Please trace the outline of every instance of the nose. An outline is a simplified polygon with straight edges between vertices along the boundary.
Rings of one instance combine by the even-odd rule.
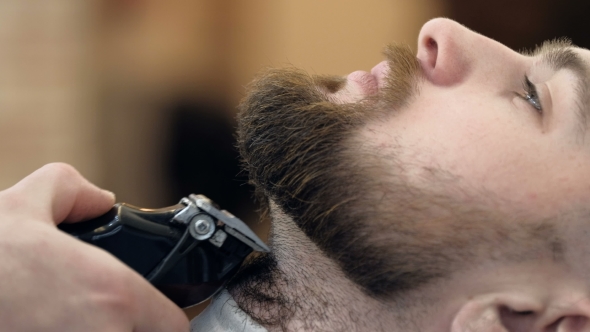
[[[437,85],[448,86],[458,84],[473,76],[476,70],[482,69],[490,74],[499,69],[494,66],[509,61],[515,60],[518,54],[501,44],[474,32],[454,21],[447,19],[439,18],[428,21],[422,28],[419,35],[417,56],[422,66],[423,71],[427,79]]]

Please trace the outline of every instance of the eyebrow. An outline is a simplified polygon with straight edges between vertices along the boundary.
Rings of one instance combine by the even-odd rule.
[[[579,126],[579,133],[583,138],[587,128],[590,116],[588,106],[590,103],[590,94],[588,78],[590,71],[585,61],[574,50],[575,46],[567,39],[559,39],[551,41],[546,41],[532,52],[524,52],[531,56],[540,57],[543,64],[547,65],[556,72],[565,69],[570,69],[575,75],[577,81],[574,88],[576,97],[574,101],[577,106],[575,110]]]

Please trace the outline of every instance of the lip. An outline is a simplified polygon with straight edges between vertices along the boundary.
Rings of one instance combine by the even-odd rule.
[[[358,86],[360,91],[365,95],[369,95],[376,94],[385,84],[386,77],[389,70],[389,65],[387,61],[382,61],[373,67],[370,72],[362,71],[357,71],[353,72],[347,76],[347,81],[351,84]]]
[[[386,78],[389,70],[389,66],[388,61],[383,61],[381,62],[371,69],[371,74],[375,79],[377,81],[378,89],[382,89],[385,84]]]
[[[376,95],[385,83],[385,79],[389,68],[387,61],[383,61],[370,70],[372,72],[360,71],[356,71],[349,74],[346,78],[346,85],[340,90],[330,95],[332,100],[337,103],[347,103],[356,102],[372,95]]]
[[[347,76],[347,80],[348,84],[354,85],[357,89],[357,91],[361,94],[366,96],[375,94],[378,92],[379,86],[378,80],[371,73],[364,71],[356,71],[351,73]]]

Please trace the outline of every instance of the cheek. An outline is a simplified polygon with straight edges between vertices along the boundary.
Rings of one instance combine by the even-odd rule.
[[[410,181],[424,185],[433,174],[432,170],[441,170],[462,180],[472,187],[503,193],[513,187],[516,180],[526,186],[526,177],[535,178],[543,172],[546,164],[544,157],[548,155],[548,146],[534,123],[522,123],[525,118],[517,116],[509,99],[495,104],[482,98],[465,99],[459,96],[475,94],[462,93],[456,98],[446,97],[423,93],[423,97],[385,123],[370,126],[373,138],[382,147],[394,144],[400,147],[400,158],[405,165],[413,165],[407,174]],[[526,191],[525,187],[520,187],[519,191]]]
[[[528,129],[508,111],[499,107],[493,108],[491,103],[481,102],[476,98],[472,100],[456,98],[444,100],[425,99],[417,103],[389,124],[393,133],[398,133],[401,141],[408,147],[414,147],[419,151],[424,151],[424,158],[429,156],[440,165],[450,170],[460,170],[467,167],[477,166],[478,170],[484,167],[497,167],[508,158],[527,157],[523,153],[537,148],[537,144],[531,140],[533,124]]]

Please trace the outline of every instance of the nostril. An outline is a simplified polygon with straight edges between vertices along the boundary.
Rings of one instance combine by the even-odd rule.
[[[438,54],[438,45],[435,39],[431,38],[428,38],[427,43],[427,47],[429,51],[429,61],[431,68],[435,69],[437,60]]]
[[[422,65],[422,68],[427,76],[430,76],[433,72],[437,64],[439,47],[437,40],[431,35],[425,35],[420,37],[421,39],[419,43],[417,56]]]
[[[432,39],[434,38],[429,38],[427,44],[428,42],[429,47],[434,48],[436,49],[438,46],[436,40]]]
[[[471,46],[475,43],[482,46],[489,43],[484,37],[475,34],[457,23],[447,19],[433,19],[425,24],[421,30],[418,39],[418,49],[417,56],[422,68],[425,78],[437,85],[451,86],[462,82],[469,76],[471,68],[480,58],[478,49],[474,50]]]

